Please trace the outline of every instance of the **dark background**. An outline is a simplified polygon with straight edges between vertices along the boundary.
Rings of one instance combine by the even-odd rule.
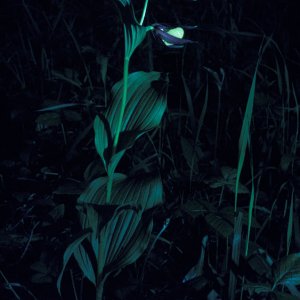
[[[84,172],[88,164],[97,157],[93,143],[93,131],[88,131],[79,141],[78,138],[91,123],[96,113],[103,111],[106,105],[104,87],[101,77],[101,58],[108,57],[107,79],[106,86],[108,92],[114,83],[122,78],[123,35],[120,6],[112,1],[91,0],[81,1],[35,1],[31,0],[17,1],[1,1],[0,14],[0,184],[0,269],[8,280],[12,282],[23,299],[32,299],[31,292],[39,299],[59,299],[56,290],[56,278],[61,266],[61,259],[67,242],[79,229],[76,219],[76,198],[84,186]],[[199,178],[220,175],[220,167],[226,164],[236,169],[238,157],[238,142],[242,119],[260,46],[264,37],[271,37],[275,43],[264,54],[263,65],[276,69],[276,60],[289,71],[290,89],[298,96],[300,91],[299,1],[267,0],[248,1],[244,0],[162,1],[150,0],[145,24],[162,23],[175,27],[182,25],[197,25],[196,29],[186,31],[187,38],[197,42],[182,49],[172,49],[165,47],[158,38],[149,34],[132,58],[130,70],[159,71],[169,73],[168,113],[189,110],[181,75],[183,73],[192,95],[195,114],[199,116],[202,108],[206,84],[210,90],[208,107],[201,144],[204,155],[198,164],[201,170]],[[180,284],[180,279],[197,259],[200,247],[199,239],[209,230],[203,221],[182,224],[183,216],[176,219],[165,235],[183,250],[183,254],[169,253],[169,258],[164,257],[164,246],[159,246],[154,260],[169,259],[162,272],[149,271],[146,284],[137,296],[131,291],[136,289],[136,283],[129,280],[126,272],[111,280],[107,288],[107,299],[132,299],[133,295],[142,299],[185,299],[192,299],[208,293],[208,287],[190,294]],[[261,205],[269,208],[282,183],[287,181],[293,184],[297,194],[299,187],[297,156],[294,171],[280,169],[282,158],[294,140],[297,126],[295,114],[291,114],[285,132],[287,138],[283,153],[278,142],[281,138],[280,115],[275,126],[266,123],[264,112],[266,107],[276,115],[284,97],[279,94],[275,73],[263,67],[256,91],[265,98],[256,102],[254,113],[255,117],[252,142],[256,169],[271,167],[278,170],[274,175],[267,173],[262,180]],[[164,184],[167,206],[154,214],[157,220],[155,232],[159,232],[165,216],[174,214],[173,207],[180,204],[179,194],[192,197],[188,187],[188,178],[177,133],[190,139],[195,133],[190,130],[179,129],[179,123],[166,116],[164,123],[165,136],[169,136],[181,173],[175,176],[171,163],[151,166],[151,171],[160,171]],[[280,213],[267,228],[262,242],[274,256],[282,254],[282,241],[285,237],[280,225],[282,220]],[[217,116],[218,96],[216,85],[205,68],[220,72],[221,67],[226,74],[221,96],[220,133],[216,155],[214,155],[214,134]],[[77,103],[71,113],[60,112],[42,119],[39,109],[59,103]],[[14,299],[3,276],[0,276],[0,299]],[[194,182],[193,190],[196,194],[204,191],[212,198],[217,196],[200,180]],[[48,214],[59,204],[64,204],[64,216],[57,220]],[[56,191],[71,179],[77,183],[78,190]],[[73,297],[69,275],[65,289],[66,300]],[[143,1],[133,1],[137,17],[141,15]],[[44,276],[32,267],[37,262],[43,263]],[[122,163],[121,170],[131,169],[128,156]],[[222,290],[211,274],[209,286]],[[159,287],[163,292],[155,297],[148,291]],[[74,263],[75,281],[80,282],[81,276]],[[249,181],[249,170],[247,165],[242,181]],[[93,287],[86,283],[86,291],[93,297]],[[300,249],[296,239],[292,245],[294,252]],[[246,266],[243,271],[256,278]],[[295,107],[295,100],[291,98],[290,107]],[[280,234],[273,238],[272,234],[278,229]],[[89,71],[91,82],[87,77],[86,67]],[[139,144],[129,154],[141,148]]]

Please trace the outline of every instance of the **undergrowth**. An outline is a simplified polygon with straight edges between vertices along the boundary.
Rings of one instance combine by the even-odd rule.
[[[130,1],[24,1],[3,4],[3,22],[1,32],[1,88],[2,94],[0,168],[1,206],[0,257],[1,299],[141,299],[299,299],[300,295],[299,150],[299,50],[295,39],[298,34],[288,30],[288,18],[294,19],[292,4],[270,1],[260,4],[241,1]]]

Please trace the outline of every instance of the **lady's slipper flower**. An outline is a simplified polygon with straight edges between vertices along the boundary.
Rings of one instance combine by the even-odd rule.
[[[194,43],[194,41],[187,39],[183,39],[184,33],[184,29],[193,29],[197,27],[198,26],[187,26],[171,28],[171,27],[160,24],[154,24],[152,25],[155,35],[158,36],[165,45],[171,48],[182,48],[185,44],[190,43]]]

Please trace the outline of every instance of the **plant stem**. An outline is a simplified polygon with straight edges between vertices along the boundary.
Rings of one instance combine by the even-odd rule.
[[[127,97],[128,76],[129,62],[130,58],[129,57],[125,57],[124,63],[123,74],[123,92],[121,105],[120,112],[117,129],[115,135],[113,143],[113,154],[115,154],[118,142],[122,124],[125,109]]]
[[[104,286],[107,276],[106,274],[105,276],[98,281],[96,291],[96,300],[102,300],[103,298],[103,294]]]
[[[126,56],[124,60],[123,75],[123,90],[122,99],[119,118],[113,142],[113,145],[111,159],[115,155],[117,148],[120,133],[122,125],[123,118],[125,110],[127,98],[128,77],[129,69],[129,65],[130,57]],[[111,197],[112,188],[113,180],[114,168],[112,168],[112,169],[108,171],[107,194],[106,192],[106,203],[110,203]]]
[[[9,281],[7,279],[1,270],[0,269],[0,273],[4,280],[9,290],[14,294],[15,298],[19,300],[21,299],[15,291],[13,287]]]
[[[145,18],[147,8],[148,4],[148,0],[145,0],[144,6],[141,19],[139,25],[142,26]]]

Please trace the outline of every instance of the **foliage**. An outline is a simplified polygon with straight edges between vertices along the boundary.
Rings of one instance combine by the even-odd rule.
[[[146,299],[300,299],[299,154],[299,55],[296,29],[292,27],[298,11],[291,2],[273,1],[248,2],[204,1],[91,1],[79,3],[55,1],[41,2],[27,0],[19,3],[7,2],[2,6],[1,63],[3,74],[0,83],[2,93],[1,122],[0,202],[1,206],[0,255],[1,299],[59,299],[96,299]]]

